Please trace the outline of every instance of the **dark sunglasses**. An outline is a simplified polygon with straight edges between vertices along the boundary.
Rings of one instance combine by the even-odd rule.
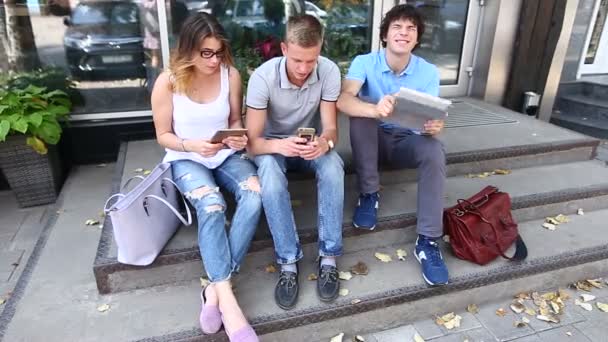
[[[224,56],[225,49],[221,49],[216,51],[208,50],[204,50],[200,51],[200,56],[205,59],[209,59],[213,57],[213,56],[217,56],[218,59],[222,59]]]

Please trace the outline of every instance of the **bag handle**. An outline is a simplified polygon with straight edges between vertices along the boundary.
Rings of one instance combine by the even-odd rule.
[[[104,205],[104,213],[107,214],[111,211],[108,207],[109,202],[114,198],[118,197],[122,198],[126,196],[126,195],[121,193],[117,193],[109,197],[106,201]]]
[[[137,175],[128,179],[123,185],[120,190],[122,193],[126,187],[127,187],[129,183],[135,179],[139,179],[143,181],[145,178],[145,177],[141,175]]]
[[[176,216],[183,224],[188,226],[192,224],[192,215],[189,207],[188,206],[185,198],[175,183],[171,179],[167,178],[163,178],[162,181],[167,181],[174,185],[178,191],[179,194],[184,204],[187,214],[187,219],[185,219],[177,209],[173,207],[173,205],[164,199],[158,196],[154,195],[148,195],[144,197],[143,202],[143,207],[145,212],[149,217],[148,204],[148,199],[151,198],[155,199],[166,205]],[[166,195],[165,191],[162,192]]]
[[[459,199],[458,203],[460,207],[465,213],[467,212],[478,216],[482,221],[490,226],[495,236],[496,245],[492,246],[486,245],[487,246],[496,248],[495,252],[499,254],[504,258],[513,261],[519,261],[523,260],[528,256],[527,247],[519,234],[516,241],[516,249],[514,255],[511,257],[506,256],[500,249],[498,245],[498,232],[496,228],[490,221],[485,218],[476,205],[468,201],[469,200]],[[462,203],[469,204],[465,208]]]

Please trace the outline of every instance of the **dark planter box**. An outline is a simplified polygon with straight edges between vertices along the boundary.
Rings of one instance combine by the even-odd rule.
[[[9,184],[10,188],[14,191],[20,207],[27,207],[46,204],[55,202],[63,181],[63,174],[58,152],[55,146],[48,145],[48,152],[45,156],[39,154],[26,144],[26,136],[22,135],[12,135],[7,137],[6,142],[0,142],[0,167]]]

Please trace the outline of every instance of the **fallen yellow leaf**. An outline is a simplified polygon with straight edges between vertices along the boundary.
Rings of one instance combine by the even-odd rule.
[[[97,220],[91,219],[89,219],[85,221],[85,225],[91,226],[94,225],[99,225],[100,222]]]
[[[596,288],[601,289],[603,286],[601,282],[601,279],[587,279],[586,282],[590,285]]]
[[[520,299],[531,299],[530,294],[528,293],[520,293],[514,296],[516,297],[513,298]]]
[[[600,311],[604,312],[608,312],[608,304],[603,303],[599,302],[596,302],[596,305]]]
[[[98,312],[105,312],[109,310],[110,308],[111,307],[107,304],[103,304],[97,307],[97,309]]]
[[[374,255],[376,258],[383,262],[391,262],[392,260],[391,256],[387,254],[378,252],[377,251]]]
[[[553,225],[558,225],[561,223],[555,219],[556,218],[550,217],[546,217],[545,220],[545,222]]]
[[[362,336],[358,335],[356,335],[353,340],[355,342],[365,342],[365,340]]]
[[[503,317],[507,314],[506,310],[502,309],[504,308],[500,308],[495,311],[497,312],[495,312],[497,316]]]
[[[525,313],[531,316],[536,316],[537,313],[535,309],[530,308],[526,308]]]
[[[6,301],[4,298],[0,298],[0,305],[4,304]]]
[[[330,342],[341,342],[343,341],[344,333],[342,333],[338,334],[338,335],[331,338]]]
[[[512,171],[511,170],[503,169],[496,169],[492,172],[495,174],[500,175],[508,175],[512,173]]]
[[[551,231],[555,231],[556,229],[556,225],[546,222],[542,224],[542,228],[543,227]]]
[[[135,173],[141,173],[145,170],[142,168],[137,168],[132,171]]]
[[[339,295],[342,296],[347,296],[349,294],[349,290],[345,288],[341,288],[339,291]]]
[[[207,278],[201,277],[199,278],[201,287],[203,288],[210,284],[210,282]]]
[[[557,215],[554,219],[560,223],[568,223],[569,221],[569,220],[568,216],[561,214]]]
[[[407,255],[407,253],[406,251],[402,249],[398,249],[396,252],[398,259],[404,261]]]
[[[514,326],[518,328],[522,328],[527,326],[527,324],[522,321],[515,321],[514,324]]]
[[[352,276],[351,272],[345,271],[340,271],[339,274],[339,279],[345,280],[349,280],[353,277]]]
[[[317,274],[313,273],[312,273],[308,275],[307,279],[310,281],[314,281],[318,279],[318,278]]]
[[[351,304],[354,304],[352,305],[360,303],[362,301],[359,299],[353,299],[351,302]]]
[[[519,314],[525,311],[526,309],[525,305],[522,305],[524,304],[517,302],[515,302],[510,305],[511,310],[518,314]]]
[[[451,330],[455,328],[460,327],[460,325],[462,317],[458,315],[455,315],[454,318],[444,323],[444,326],[447,330]]]
[[[591,304],[590,303],[586,303],[582,302],[578,299],[575,299],[575,305],[579,306],[585,310],[588,311],[592,311],[593,308]],[[598,307],[599,309],[599,306]]]
[[[559,323],[560,321],[558,317],[557,316],[549,315],[538,315],[537,318],[538,319],[542,321],[554,323]]]
[[[475,304],[469,304],[466,309],[468,313],[475,314],[479,312],[479,309],[477,305]]]
[[[144,170],[143,173],[144,176],[147,175],[151,174],[152,171],[150,170]]]

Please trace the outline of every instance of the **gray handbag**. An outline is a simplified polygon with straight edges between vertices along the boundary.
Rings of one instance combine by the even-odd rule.
[[[185,199],[172,179],[172,169],[170,163],[161,163],[156,166],[147,177],[135,176],[126,182],[121,191],[135,178],[143,180],[127,193],[118,193],[109,197],[104,206],[104,212],[110,217],[113,228],[114,238],[118,247],[117,259],[120,263],[133,265],[144,266],[152,263],[182,223],[187,226],[192,223],[192,216]],[[187,220],[178,212],[180,198],[183,203],[187,214]],[[119,198],[114,204],[108,205],[113,198]]]

